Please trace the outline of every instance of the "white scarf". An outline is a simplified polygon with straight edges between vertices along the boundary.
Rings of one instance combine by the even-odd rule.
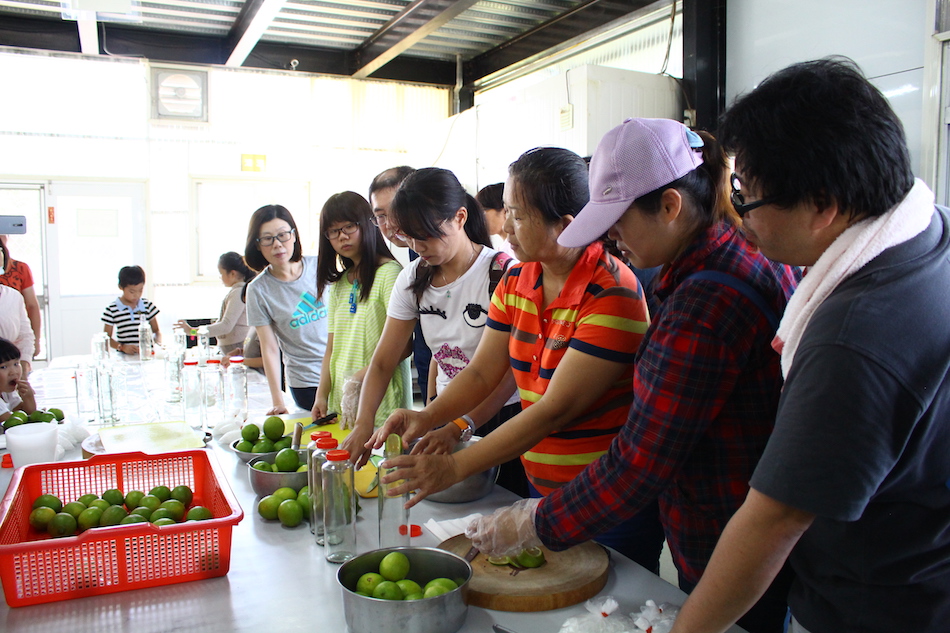
[[[886,249],[907,241],[924,231],[929,225],[934,209],[934,195],[923,181],[916,179],[913,187],[904,199],[892,209],[880,216],[863,220],[849,227],[827,248],[814,265],[810,267],[789,301],[772,345],[781,355],[783,376],[787,377],[791,369],[795,353],[812,315],[839,284],[859,270]]]

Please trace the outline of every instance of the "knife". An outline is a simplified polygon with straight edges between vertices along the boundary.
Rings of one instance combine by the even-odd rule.
[[[492,628],[495,633],[516,633],[512,630],[499,624],[492,624]]]
[[[336,419],[338,415],[336,412],[332,412],[327,415],[312,422],[303,428],[303,430],[307,430],[312,428],[316,426],[323,426],[332,423],[334,419]]]

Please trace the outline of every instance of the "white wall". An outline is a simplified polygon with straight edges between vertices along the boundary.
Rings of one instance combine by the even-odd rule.
[[[894,109],[903,121],[915,172],[927,179],[929,174],[921,173],[921,157],[924,143],[933,141],[924,138],[922,113],[925,99],[925,43],[933,28],[932,18],[927,14],[928,0],[756,0],[729,0],[727,7],[726,93],[728,105],[741,93],[749,91],[770,74],[793,63],[834,55],[844,55],[856,61],[864,72],[889,98]]]

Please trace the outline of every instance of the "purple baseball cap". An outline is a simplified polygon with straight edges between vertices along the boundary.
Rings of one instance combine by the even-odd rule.
[[[600,142],[591,159],[589,180],[590,200],[558,238],[558,244],[568,247],[580,247],[588,245],[605,234],[630,206],[634,200],[680,178],[703,163],[701,137],[679,122],[667,119],[630,118],[608,132]]]

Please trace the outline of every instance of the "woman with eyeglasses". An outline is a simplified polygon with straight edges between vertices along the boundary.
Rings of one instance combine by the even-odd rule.
[[[383,332],[367,370],[361,391],[355,428],[342,444],[361,465],[370,455],[365,445],[377,427],[379,405],[396,366],[409,352],[407,345],[418,320],[437,367],[436,392],[440,393],[470,361],[484,332],[492,292],[511,259],[491,249],[485,216],[475,199],[465,191],[453,173],[445,169],[427,168],[415,171],[404,180],[392,201],[391,212],[398,238],[420,255],[400,275],[394,286]],[[521,409],[510,372],[493,393],[463,412],[475,424],[489,430]],[[460,427],[454,425],[419,442],[431,450],[450,451],[460,439]],[[515,462],[500,475],[498,482],[519,494],[526,494],[526,483]],[[459,423],[469,429],[469,424],[460,418]]]
[[[752,473],[770,438],[782,389],[780,357],[771,346],[778,322],[800,276],[795,269],[770,261],[742,235],[740,217],[729,203],[726,156],[712,135],[693,132],[677,121],[658,119],[630,119],[606,134],[591,158],[590,201],[557,239],[566,248],[586,244],[607,233],[637,268],[663,267],[651,286],[652,321],[636,354],[632,381],[633,399],[626,422],[605,454],[588,465],[577,478],[538,501],[516,503],[472,524],[466,533],[480,550],[490,555],[538,543],[557,550],[588,541],[658,501],[661,520],[683,592],[693,591],[726,524],[746,498]],[[789,577],[781,577],[739,625],[751,633],[778,633],[783,630]]]
[[[281,354],[288,384],[297,407],[308,411],[312,409],[320,382],[321,368],[327,341],[328,312],[322,296],[317,290],[317,257],[303,257],[295,222],[289,211],[281,205],[267,205],[256,210],[250,220],[245,251],[245,261],[250,268],[260,272],[247,286],[247,324],[255,328],[260,342],[263,365],[273,404],[268,414],[288,413],[281,385]]]
[[[344,389],[344,384],[359,385],[383,331],[392,289],[402,268],[386,245],[378,228],[371,222],[372,212],[370,205],[361,195],[348,191],[332,195],[324,205],[320,217],[321,230],[317,271],[317,289],[321,296],[327,288],[329,311],[328,329],[329,333],[320,382],[312,412],[314,421],[332,412],[339,412],[341,428],[349,428],[356,422],[347,416],[355,409],[356,401],[343,405],[344,399],[354,399],[355,388]],[[411,378],[408,357],[397,364],[377,411],[376,420],[380,425],[395,408],[411,406]]]

